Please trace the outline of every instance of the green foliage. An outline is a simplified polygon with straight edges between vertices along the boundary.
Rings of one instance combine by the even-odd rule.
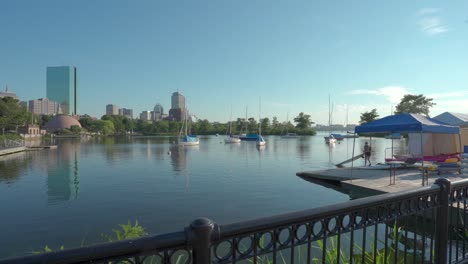
[[[294,118],[294,122],[297,123],[296,126],[296,128],[303,130],[310,128],[312,124],[314,124],[315,123],[311,121],[311,116],[302,112],[300,112],[298,116]]]
[[[108,240],[110,242],[119,241],[127,239],[134,239],[142,236],[147,235],[147,233],[144,228],[140,225],[139,225],[137,220],[133,226],[129,220],[127,224],[121,224],[119,225],[120,229],[112,229],[113,234],[111,235],[107,235],[103,234],[102,236]]]
[[[373,109],[369,112],[367,112],[361,113],[360,120],[359,122],[362,124],[374,121],[378,119],[379,115],[376,109]]]
[[[56,251],[63,250],[66,248],[62,245],[56,250],[52,249],[47,245],[44,248],[44,249],[30,252],[33,254],[39,254],[51,252]]]
[[[19,100],[9,97],[0,98],[0,128],[3,132],[6,130],[17,130],[18,126],[22,126],[26,124],[28,120],[31,120],[31,115],[24,106],[20,105]]]
[[[434,103],[432,98],[427,98],[421,94],[417,95],[406,94],[403,98],[402,98],[400,102],[396,107],[395,114],[409,113],[422,114],[428,116],[430,108],[436,104]]]

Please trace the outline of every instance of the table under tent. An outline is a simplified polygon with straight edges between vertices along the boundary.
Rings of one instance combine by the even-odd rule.
[[[432,159],[430,158],[451,153],[456,154],[461,153],[461,145],[460,130],[458,126],[452,126],[419,114],[412,114],[407,113],[388,116],[375,121],[356,126],[355,132],[361,136],[369,135],[382,134],[386,135],[396,133],[408,134],[409,138],[408,149],[414,164],[415,159],[421,162],[422,174],[422,185],[425,185],[425,170],[424,162]],[[354,155],[354,146],[353,148],[353,157]],[[393,138],[392,145],[393,147]]]

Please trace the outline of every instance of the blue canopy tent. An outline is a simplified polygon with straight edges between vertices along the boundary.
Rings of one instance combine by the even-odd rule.
[[[404,113],[404,114],[393,115],[382,118],[375,121],[363,124],[355,127],[355,133],[362,135],[363,134],[368,134],[385,133],[389,134],[398,132],[401,133],[421,133],[421,153],[423,153],[422,135],[423,133],[446,134],[459,134],[460,147],[461,146],[460,127],[448,125],[444,123],[419,114]],[[424,165],[424,161],[422,159],[422,165]],[[423,177],[423,186],[424,184],[424,175]],[[354,146],[353,148],[353,156],[354,154]],[[393,147],[393,140],[392,142],[392,149]]]

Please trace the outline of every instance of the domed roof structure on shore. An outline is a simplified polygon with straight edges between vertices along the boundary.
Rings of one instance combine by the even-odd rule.
[[[63,129],[70,129],[72,125],[73,126],[79,126],[81,129],[81,123],[80,125],[79,121],[72,117],[67,115],[57,115],[48,122],[44,127],[44,130],[45,128],[47,132],[54,132],[59,131]]]

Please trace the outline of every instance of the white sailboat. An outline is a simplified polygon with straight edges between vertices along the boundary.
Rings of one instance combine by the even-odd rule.
[[[261,133],[261,101],[259,104],[259,133],[258,137],[256,141],[256,145],[259,146],[265,146],[266,142],[262,136]]]
[[[325,137],[324,136],[325,142],[326,144],[333,145],[336,143],[337,139],[332,135],[331,130],[331,114],[330,99],[330,95],[329,98],[329,118],[328,122],[329,130],[329,135]]]
[[[232,109],[231,107],[231,112],[229,122],[229,127],[226,133],[226,135],[224,141],[226,144],[239,143],[241,142],[241,139],[232,135]]]
[[[179,135],[181,138],[180,142],[179,140],[179,145],[186,146],[194,146],[199,145],[199,139],[197,136],[191,135],[188,134],[188,111],[185,111],[185,116]]]

